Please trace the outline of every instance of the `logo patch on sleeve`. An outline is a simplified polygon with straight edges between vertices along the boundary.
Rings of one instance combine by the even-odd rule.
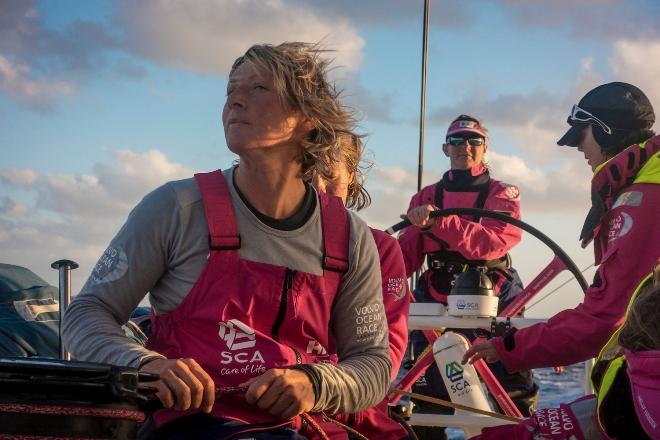
[[[355,307],[355,322],[356,340],[363,342],[373,340],[381,334],[381,324],[384,317],[382,304],[376,303],[359,307]]]
[[[400,277],[398,278],[390,278],[387,280],[387,284],[385,288],[385,292],[389,295],[393,295],[397,301],[403,298],[406,291],[405,286],[406,280]]]
[[[614,241],[622,237],[628,233],[632,229],[633,225],[633,221],[631,216],[625,212],[621,212],[621,213],[612,218],[609,222],[609,228],[607,236],[608,243]]]
[[[612,208],[612,209],[616,208],[620,206],[631,206],[633,207],[640,206],[643,198],[643,193],[639,191],[630,191],[622,194],[617,198]]]
[[[95,284],[99,284],[114,281],[120,279],[126,272],[128,268],[128,263],[127,256],[123,249],[110,246],[106,250],[97,263],[92,271],[90,278],[90,281]]]
[[[518,188],[514,185],[507,185],[505,189],[504,193],[509,199],[514,200],[518,199],[520,195],[520,192]]]

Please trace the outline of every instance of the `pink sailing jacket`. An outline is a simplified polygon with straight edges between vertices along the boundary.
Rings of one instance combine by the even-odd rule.
[[[210,237],[210,255],[201,276],[183,302],[170,314],[155,317],[153,331],[148,347],[169,358],[192,357],[210,374],[220,392],[212,411],[213,416],[249,423],[263,423],[273,427],[289,424],[245,402],[244,395],[222,391],[235,389],[240,384],[270,369],[331,360],[328,354],[337,352],[328,328],[332,305],[344,272],[348,269],[349,222],[346,211],[340,199],[319,193],[322,222],[324,253],[323,276],[291,271],[284,267],[244,260],[239,258],[240,239],[227,186],[222,173],[216,172],[194,175],[200,188],[207,217]],[[165,408],[155,415],[158,426],[189,413]],[[331,438],[346,439],[346,432],[319,417],[317,421]],[[318,438],[312,430],[300,432],[312,438]]]
[[[411,276],[422,264],[427,254],[444,250],[459,253],[465,260],[494,260],[502,257],[521,240],[521,230],[512,225],[488,218],[475,219],[470,216],[460,216],[452,215],[439,218],[429,231],[422,231],[413,225],[404,229],[399,239],[406,266],[406,276]],[[445,173],[441,181],[426,187],[412,197],[408,211],[415,207],[428,204],[435,205],[440,209],[455,208],[480,208],[510,213],[513,218],[520,219],[520,200],[518,188],[490,178],[486,169],[482,165],[469,170],[451,170]],[[440,292],[436,299],[446,301],[445,295],[449,292]]]
[[[544,408],[536,410],[530,417],[523,420],[517,424],[509,424],[483,428],[481,434],[470,438],[470,440],[533,440],[537,439],[550,440],[608,440],[608,438],[601,435],[594,417],[596,402],[595,396],[589,395],[580,398],[568,404],[562,404],[557,408]]]
[[[501,337],[492,338],[493,344],[503,364],[510,371],[570,364],[594,357],[624,320],[627,306],[631,296],[641,281],[650,271],[660,256],[660,153],[660,136],[656,136],[642,144],[629,147],[597,169],[592,180],[592,191],[596,200],[583,229],[583,248],[593,239],[596,264],[599,266],[592,284],[587,290],[583,302],[573,309],[565,310],[550,318],[547,323],[538,324]]]
[[[404,261],[396,239],[383,231],[371,228],[372,233],[379,253],[383,291],[383,303],[389,329],[388,333],[390,352],[390,358],[392,362],[392,380],[396,377],[398,368],[402,361],[407,344],[408,332],[408,315],[411,296],[406,278]]]
[[[388,334],[389,338],[390,357],[393,366],[391,379],[395,380],[407,346],[408,330],[407,320],[411,295],[405,274],[405,267],[399,246],[396,239],[383,231],[371,228],[379,252],[383,292],[383,304],[389,328]],[[387,398],[375,407],[353,414],[339,414],[334,418],[353,428],[363,435],[371,440],[393,440],[407,438],[407,433],[404,428],[389,417]]]

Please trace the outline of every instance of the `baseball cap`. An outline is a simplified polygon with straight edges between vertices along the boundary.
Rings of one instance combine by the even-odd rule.
[[[612,82],[597,87],[588,92],[574,107],[567,121],[571,127],[556,144],[576,147],[580,141],[582,131],[589,124],[600,128],[603,134],[609,135],[637,129],[650,128],[655,121],[654,110],[647,96],[638,88],[630,84],[622,82]]]
[[[632,352],[625,349],[628,376],[629,376],[633,400],[638,419],[645,432],[653,439],[660,439],[660,351],[657,350]]]
[[[488,138],[488,131],[482,123],[478,119],[471,116],[462,114],[455,119],[450,125],[447,131],[447,137],[460,133],[473,133],[478,135],[484,138]]]

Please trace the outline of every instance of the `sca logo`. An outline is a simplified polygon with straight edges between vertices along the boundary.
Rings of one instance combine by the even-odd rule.
[[[452,362],[447,364],[445,368],[446,375],[451,382],[456,382],[463,379],[463,369],[461,365],[457,362]]]
[[[263,357],[259,350],[244,351],[247,349],[255,347],[256,343],[256,338],[254,330],[237,319],[231,319],[231,320],[219,323],[219,328],[218,335],[223,340],[230,351],[222,351],[221,354],[222,359],[220,363],[225,364],[236,363],[240,364],[253,363],[264,364],[265,362]],[[222,374],[235,374],[228,371]]]
[[[466,304],[464,300],[463,299],[459,299],[456,304],[458,309],[460,310],[464,310],[466,306]]]
[[[459,363],[455,361],[445,365],[445,372],[447,377],[452,383],[450,387],[452,392],[460,396],[464,395],[470,391],[470,385],[468,381],[464,379],[463,368]]]
[[[224,340],[229,350],[238,350],[246,348],[254,347],[256,343],[254,330],[249,327],[237,319],[233,319],[226,322],[219,322],[219,337]]]
[[[320,343],[314,340],[310,340],[308,343],[307,350],[306,348],[306,353],[310,354],[314,354],[314,353],[321,356],[326,355],[327,355],[327,351],[325,349]]]

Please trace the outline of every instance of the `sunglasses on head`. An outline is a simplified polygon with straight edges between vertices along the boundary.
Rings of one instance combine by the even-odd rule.
[[[572,109],[571,114],[569,117],[569,121],[588,122],[594,122],[602,128],[604,132],[611,136],[613,129],[600,119],[591,113],[581,108],[577,105],[574,105]]]
[[[468,138],[457,136],[449,136],[446,140],[447,144],[454,146],[458,146],[466,142],[471,146],[476,147],[481,146],[485,144],[485,139],[481,137]]]

